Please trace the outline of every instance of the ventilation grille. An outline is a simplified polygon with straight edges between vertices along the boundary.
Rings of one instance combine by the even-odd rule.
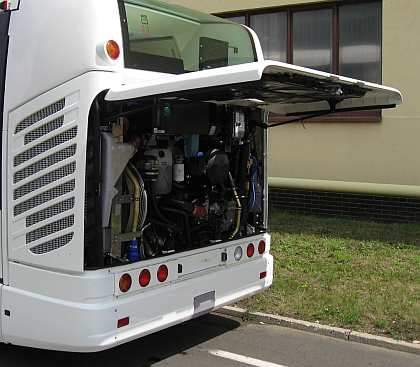
[[[74,217],[73,215],[49,224],[34,231],[27,233],[26,238],[26,243],[30,243],[38,240],[45,237],[73,226],[74,222]]]
[[[57,215],[70,210],[74,208],[75,199],[73,198],[64,201],[60,203],[56,204],[29,216],[26,219],[26,227],[30,227],[38,223]]]
[[[29,177],[34,174],[44,170],[58,163],[75,155],[76,151],[76,145],[73,145],[58,152],[41,160],[36,162],[21,170],[15,173],[14,178],[14,184],[15,184]]]
[[[56,119],[25,135],[25,139],[24,140],[25,145],[40,138],[49,133],[62,127],[64,120],[64,116],[62,116],[57,119]]]
[[[16,126],[15,133],[16,134],[22,131],[36,123],[50,116],[51,115],[60,111],[65,108],[65,99],[61,99],[61,100],[54,103],[40,110],[28,117],[23,120]]]
[[[71,181],[59,186],[45,192],[41,194],[31,198],[24,202],[19,204],[14,207],[14,216],[17,216],[25,212],[59,197],[69,193],[73,191],[75,187],[75,180]]]
[[[30,182],[27,184],[20,187],[14,191],[14,200],[18,199],[35,191],[51,183],[59,180],[65,177],[74,173],[75,172],[76,164],[74,161],[73,163],[58,169],[39,178]]]
[[[45,141],[34,147],[18,155],[14,159],[14,168],[29,160],[54,148],[55,147],[60,145],[70,140],[75,138],[77,134],[77,127],[73,128]]]
[[[66,235],[65,235],[44,243],[31,248],[30,251],[35,254],[40,255],[53,251],[62,247],[68,244],[72,239],[74,235],[74,233],[70,233]]]
[[[13,206],[12,216],[26,224],[24,235],[26,244],[37,245],[30,248],[30,252],[37,255],[42,255],[60,248],[71,242],[74,237],[75,214],[76,198],[74,194],[70,197],[76,186],[75,174],[77,167],[77,145],[73,140],[77,138],[78,130],[76,125],[65,120],[70,107],[66,109],[66,99],[61,99],[32,114],[18,123],[14,131],[14,135],[22,133],[23,148],[30,144],[27,149],[14,156],[11,162],[13,174],[11,178],[13,190],[12,194]],[[71,232],[63,236],[63,231]],[[54,218],[60,215],[65,218]],[[77,108],[74,104],[72,108]]]

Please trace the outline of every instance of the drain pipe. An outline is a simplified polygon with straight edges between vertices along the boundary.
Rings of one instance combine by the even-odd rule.
[[[400,185],[354,182],[334,181],[324,180],[302,179],[270,177],[269,176],[268,181],[269,188],[276,188],[319,191],[334,192],[372,195],[403,197],[420,198],[420,186]]]

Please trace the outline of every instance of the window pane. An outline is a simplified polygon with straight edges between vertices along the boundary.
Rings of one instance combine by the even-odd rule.
[[[245,16],[236,16],[232,17],[223,17],[224,19],[240,24],[245,25]]]
[[[278,12],[267,14],[251,15],[250,20],[250,26],[258,35],[263,50],[264,58],[268,60],[274,60],[286,62],[287,58],[286,52],[287,52],[287,12]]]
[[[297,12],[293,13],[293,63],[299,65],[308,67],[327,72],[332,72],[332,46],[333,24],[333,13],[332,9],[323,9],[321,10],[307,11]]]
[[[381,41],[382,37],[381,33],[382,25],[381,3],[369,3],[362,4],[339,6],[339,40],[340,44],[339,57],[339,72],[344,75],[381,84]]]

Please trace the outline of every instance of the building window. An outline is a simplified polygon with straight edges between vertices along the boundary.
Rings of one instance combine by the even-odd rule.
[[[285,7],[261,11],[236,13],[232,14],[218,14],[222,17],[234,21],[238,21],[252,28],[257,34],[261,43],[265,59],[277,60],[328,72],[347,76],[376,83],[381,83],[382,77],[382,2],[377,0],[360,2],[344,1],[302,6]],[[331,120],[380,121],[380,111],[340,114],[326,119]]]

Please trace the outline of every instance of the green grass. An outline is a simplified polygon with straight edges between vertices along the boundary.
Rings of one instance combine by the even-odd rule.
[[[420,340],[420,224],[384,224],[365,221],[321,218],[288,214],[270,210],[269,229],[272,236],[271,251],[275,259],[274,266],[274,283],[268,291],[245,300],[238,305],[251,311],[257,311],[280,315],[385,336],[407,341]]]

